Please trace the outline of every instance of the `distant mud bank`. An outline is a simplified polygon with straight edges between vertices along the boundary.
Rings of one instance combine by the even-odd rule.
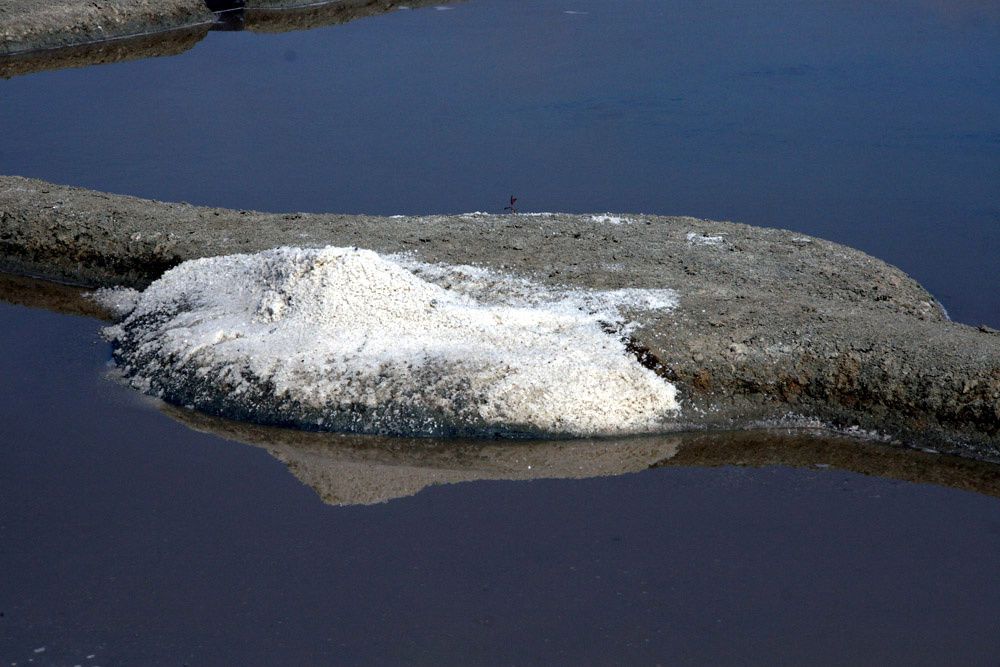
[[[0,0],[0,56],[60,48],[147,35],[200,25],[207,26],[213,22],[213,16],[203,0],[97,0],[90,2],[59,0],[48,2],[37,2],[33,0]]]
[[[203,0],[101,0],[92,2],[13,0],[0,0],[0,79],[38,72],[179,54],[192,48],[212,30],[247,30],[264,33],[303,30],[341,24],[394,11],[446,4],[457,0],[335,0],[327,2],[296,2],[284,0],[256,0],[207,3]],[[210,6],[228,10],[220,12],[209,11]]]

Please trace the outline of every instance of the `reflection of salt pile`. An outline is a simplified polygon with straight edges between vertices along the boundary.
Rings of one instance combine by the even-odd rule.
[[[625,329],[621,308],[661,309],[673,307],[673,294],[666,290],[624,290],[612,292],[555,291],[525,280],[508,278],[482,269],[421,264],[364,250],[337,248],[314,250],[283,248],[252,255],[236,255],[189,261],[170,271],[135,298],[135,306],[120,325],[107,329],[123,374],[138,388],[168,400],[232,418],[321,429],[404,434],[535,434],[590,435],[657,431],[678,409],[674,388],[628,355],[619,336],[603,333],[609,324]],[[121,309],[126,292],[104,294]]]

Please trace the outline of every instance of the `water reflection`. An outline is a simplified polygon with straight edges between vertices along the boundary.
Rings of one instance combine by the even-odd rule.
[[[276,33],[310,29],[342,24],[359,19],[384,14],[401,9],[411,9],[452,4],[460,0],[352,0],[337,2],[304,3],[299,0],[249,0],[246,4],[244,15],[244,28],[253,32]]]
[[[109,320],[111,316],[108,312],[86,296],[90,289],[77,286],[52,282],[14,274],[0,273],[0,301],[22,306],[47,310],[63,314],[89,317],[102,320]]]
[[[664,466],[785,466],[821,470],[836,469],[908,482],[931,484],[1000,497],[1000,465],[902,448],[817,431],[783,429],[731,432],[702,432],[616,439],[541,441],[498,441],[384,437],[308,432],[228,421],[166,404],[158,404],[163,413],[194,430],[265,449],[327,503],[337,505],[373,504],[416,494],[427,486],[479,480],[524,480],[548,478],[582,478],[619,475]],[[0,301],[62,313],[107,320],[110,315],[86,297],[88,289],[0,273]]]
[[[46,71],[122,62],[155,57],[179,55],[193,48],[209,31],[210,25],[198,26],[127,39],[119,39],[89,44],[0,57],[0,77],[8,79],[17,76]]]
[[[304,30],[342,24],[359,19],[388,13],[397,10],[443,5],[462,0],[338,0],[314,2],[299,0],[206,0],[209,9],[216,13],[216,21],[211,30],[220,31],[232,31],[247,30],[264,33],[277,33]]]
[[[301,482],[313,488],[324,502],[334,505],[365,505],[413,495],[429,486],[480,480],[524,480],[554,478],[582,478],[620,475],[662,466],[759,466],[779,465],[799,468],[836,469],[902,481],[938,485],[1000,497],[1000,466],[915,450],[903,449],[813,430],[771,429],[758,431],[685,433],[632,438],[527,442],[399,438],[306,432],[235,422],[164,404],[161,411],[192,429],[262,448],[286,465]]]

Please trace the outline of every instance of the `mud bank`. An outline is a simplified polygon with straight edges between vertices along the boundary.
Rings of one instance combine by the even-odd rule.
[[[898,269],[851,248],[787,231],[689,218],[636,215],[464,215],[384,218],[365,216],[260,213],[165,203],[71,188],[18,177],[0,177],[0,262],[5,270],[94,285],[145,286],[172,266],[191,258],[256,251],[279,246],[357,246],[390,253],[408,252],[421,261],[479,265],[552,285],[606,290],[633,287],[677,290],[680,304],[670,312],[640,312],[628,346],[631,353],[678,388],[683,408],[676,427],[729,429],[814,420],[840,428],[876,431],[891,440],[987,460],[1000,461],[1000,335],[948,321],[934,298]]]
[[[128,38],[202,25],[207,27],[214,19],[203,0],[95,0],[91,2],[77,2],[66,0],[39,2],[32,0],[0,0],[0,55],[6,55]]]

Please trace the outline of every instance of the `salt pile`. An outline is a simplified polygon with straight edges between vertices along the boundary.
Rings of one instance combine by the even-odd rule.
[[[324,249],[280,248],[259,253],[190,260],[169,271],[143,292],[108,290],[97,297],[114,306],[125,319],[104,331],[113,344],[121,374],[136,388],[166,400],[230,418],[316,429],[406,435],[617,435],[661,430],[679,411],[675,387],[644,367],[626,351],[623,338],[630,330],[624,312],[673,308],[677,299],[671,290],[564,291],[475,267],[432,265],[361,249],[328,247]]]

